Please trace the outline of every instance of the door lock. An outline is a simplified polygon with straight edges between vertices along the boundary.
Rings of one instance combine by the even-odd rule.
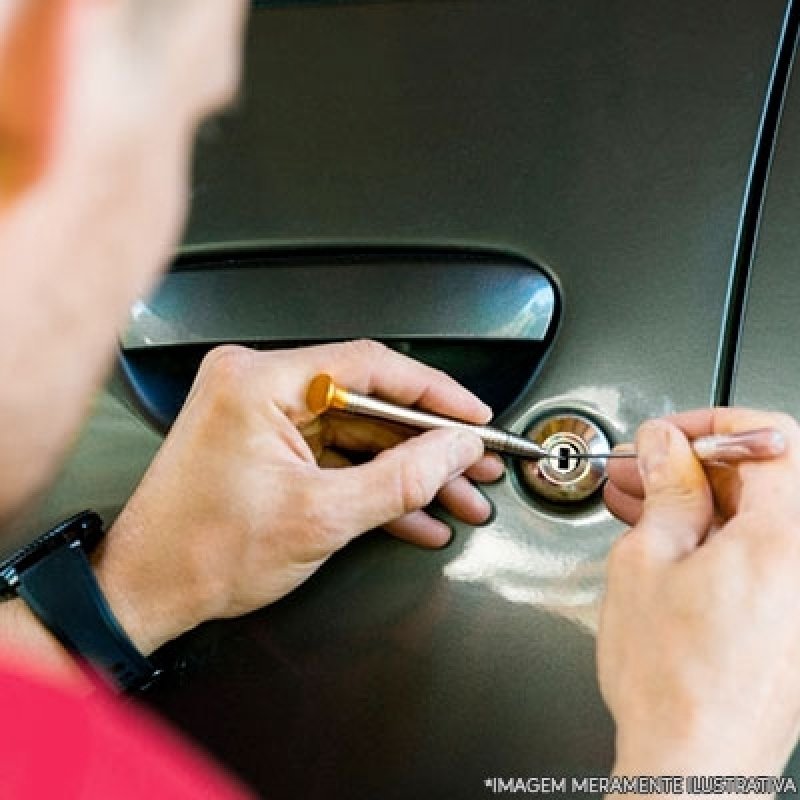
[[[549,451],[551,455],[539,461],[520,461],[520,469],[523,482],[536,494],[548,500],[563,503],[577,503],[593,495],[602,485],[606,477],[606,460],[600,454],[610,452],[609,440],[600,428],[588,418],[571,412],[542,418],[524,435]],[[575,459],[574,455],[583,455],[597,453],[599,457]]]

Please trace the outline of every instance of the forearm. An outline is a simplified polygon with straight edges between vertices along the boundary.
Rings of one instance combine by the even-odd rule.
[[[129,541],[132,534],[140,531],[136,516],[125,509],[111,531],[91,556],[91,563],[99,588],[114,618],[139,652],[146,657],[163,644],[194,626],[201,619],[189,616],[195,608],[195,597],[201,593],[188,591],[186,581],[177,580],[180,567],[187,559],[163,558],[162,563],[169,561],[169,576],[176,580],[163,579],[152,567],[152,560],[142,556],[141,548]],[[0,603],[0,660],[20,664],[24,670],[38,672],[43,678],[90,687],[94,684],[87,677],[80,659],[73,656],[38,618],[22,597]]]
[[[650,797],[656,792],[661,797],[673,797],[685,800],[700,799],[711,793],[721,800],[734,800],[742,794],[731,783],[731,779],[749,781],[745,792],[755,800],[767,800],[774,797],[774,787],[762,779],[766,776],[776,778],[783,773],[772,753],[754,760],[752,749],[719,747],[707,736],[684,741],[653,741],[648,744],[642,735],[639,746],[618,753],[612,775],[617,782],[606,796],[610,800],[619,800],[623,798]],[[652,781],[661,783],[658,790],[646,784]]]
[[[44,677],[77,684],[86,683],[86,679],[79,665],[72,656],[37,618],[22,599],[17,598],[0,603],[0,657],[23,658],[27,667],[38,672]]]
[[[207,601],[213,579],[198,580],[192,567],[207,560],[204,553],[193,548],[189,539],[182,541],[180,554],[168,548],[154,553],[142,547],[141,542],[154,540],[156,532],[164,534],[172,522],[140,515],[136,510],[135,496],[122,511],[93,557],[92,564],[99,586],[117,621],[140,653],[146,657],[166,643],[188,631],[200,623],[215,616],[213,604]],[[213,567],[208,566],[207,573],[213,576]]]

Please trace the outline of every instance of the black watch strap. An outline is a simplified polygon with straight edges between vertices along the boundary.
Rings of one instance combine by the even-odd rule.
[[[108,677],[120,688],[127,691],[144,689],[152,683],[160,672],[139,652],[118,623],[100,589],[93,571],[79,540],[52,550],[19,572],[16,590],[46,627],[53,633],[66,648]]]

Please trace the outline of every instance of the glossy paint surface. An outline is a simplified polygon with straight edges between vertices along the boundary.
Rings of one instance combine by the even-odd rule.
[[[790,86],[765,200],[763,216],[751,277],[750,289],[746,306],[733,399],[736,405],[759,407],[785,411],[800,419],[800,352],[797,345],[800,332],[800,234],[797,223],[800,205],[800,78],[796,71]]]
[[[485,248],[521,256],[548,269],[564,301],[561,329],[545,366],[498,423],[521,433],[544,413],[570,409],[596,420],[614,442],[626,440],[644,418],[709,403],[739,212],[784,8],[783,1],[556,3],[531,0],[279,8],[256,12],[250,28],[247,79],[238,110],[209,129],[198,152],[187,252],[248,248],[371,247]],[[333,559],[313,581],[279,604],[242,620],[210,624],[174,645],[171,653],[188,665],[186,678],[154,695],[153,704],[271,798],[483,798],[485,777],[607,773],[613,756],[613,729],[595,683],[594,643],[607,549],[622,529],[597,502],[568,511],[547,506],[530,495],[512,467],[504,480],[486,490],[496,509],[492,522],[480,529],[459,528],[449,548],[429,554],[373,533]],[[109,517],[122,505],[160,440],[131,410],[119,385],[111,384],[54,491],[19,524],[20,536],[79,507],[93,506]]]
[[[310,254],[305,258],[284,259],[276,264],[264,258],[240,263],[229,258],[222,263],[171,273],[153,297],[136,304],[131,314],[131,323],[120,344],[126,350],[194,343],[314,341],[363,337],[382,339],[457,339],[544,340],[555,318],[555,291],[544,274],[531,265],[514,259],[463,257],[448,253],[437,256],[386,255],[321,258]]]
[[[800,80],[795,65],[789,86],[768,183],[750,276],[750,285],[745,306],[736,371],[731,394],[731,405],[781,411],[800,417],[800,354],[797,344],[800,333],[800,234],[797,223],[800,212]],[[800,780],[800,748],[797,748],[786,773]]]

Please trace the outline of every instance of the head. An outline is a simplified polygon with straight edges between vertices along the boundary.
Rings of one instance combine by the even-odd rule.
[[[186,214],[192,142],[197,124],[229,103],[237,88],[245,1],[237,0],[6,0],[0,6],[0,378],[0,517],[9,513],[47,480],[68,447],[113,358],[116,339],[133,301],[151,289],[178,241]]]

